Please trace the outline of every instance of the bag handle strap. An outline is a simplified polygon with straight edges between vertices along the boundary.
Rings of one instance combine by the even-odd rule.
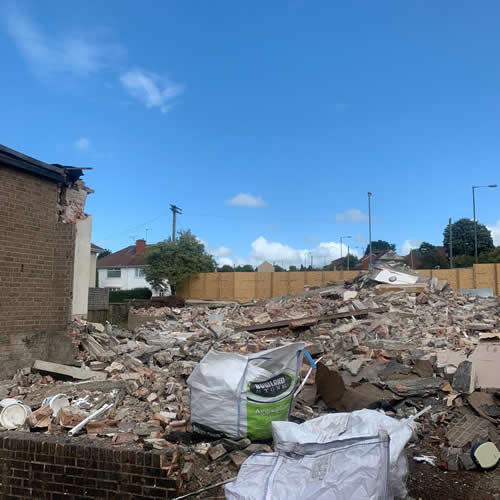
[[[310,365],[313,369],[316,369],[317,367],[309,352],[304,348],[305,349],[302,349],[298,352],[302,352],[308,361]]]

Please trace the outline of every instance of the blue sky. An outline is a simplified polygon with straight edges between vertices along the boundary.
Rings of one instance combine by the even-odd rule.
[[[95,192],[88,198],[87,211],[93,215],[93,241],[115,251],[148,234],[149,243],[164,239],[171,234],[170,202],[183,208],[177,227],[192,230],[223,263],[259,263],[264,259],[285,265],[302,263],[311,255],[320,264],[340,255],[339,236],[352,235],[351,245],[365,247],[367,238],[367,192],[372,190],[373,239],[387,239],[403,251],[423,240],[440,245],[447,218],[472,217],[471,185],[500,183],[500,39],[498,2],[442,2],[224,1],[72,2],[53,0],[49,2],[0,1],[0,48],[2,56],[0,143],[45,161],[93,168],[84,179]],[[477,219],[492,228],[497,246],[500,242],[500,192],[500,188],[477,191]]]

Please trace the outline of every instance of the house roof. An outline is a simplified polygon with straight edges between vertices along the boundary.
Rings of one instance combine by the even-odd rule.
[[[82,168],[76,167],[64,166],[57,164],[49,164],[23,154],[0,144],[0,163],[9,167],[23,170],[42,177],[58,182],[63,182],[74,181],[78,179],[83,175]]]
[[[97,260],[96,268],[123,267],[139,267],[145,265],[145,259],[147,255],[156,245],[146,245],[146,250],[140,253],[136,253],[136,245],[132,245]]]
[[[105,251],[105,249],[100,247],[97,245],[93,243],[91,243],[91,253],[100,253],[104,251]]]

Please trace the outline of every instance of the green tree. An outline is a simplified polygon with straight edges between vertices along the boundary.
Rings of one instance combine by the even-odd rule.
[[[396,250],[396,246],[395,244],[391,244],[384,240],[375,240],[377,241],[372,241],[372,253],[385,252],[390,250],[394,251]],[[369,255],[370,249],[370,245],[368,244],[365,251],[364,256]]]
[[[285,272],[286,270],[282,267],[278,265],[274,265],[274,271],[277,272]]]
[[[298,270],[297,266],[294,265],[290,265],[289,267],[289,271],[293,272],[297,272]]]
[[[480,264],[481,263],[500,263],[500,246],[497,246],[495,249],[489,252],[484,252],[480,254],[478,259]]]
[[[474,256],[460,255],[453,257],[453,263],[454,267],[459,268],[468,268],[473,266],[474,262]]]
[[[419,269],[433,269],[437,267],[444,268],[449,268],[448,262],[444,259],[435,246],[427,242],[423,242],[417,251],[420,259]]]
[[[206,252],[204,245],[192,234],[190,230],[185,231],[180,231],[178,237],[174,242],[171,238],[157,244],[153,250],[147,255],[145,271],[146,279],[154,288],[159,288],[167,279],[173,294],[180,287],[187,277],[203,272],[213,272],[216,267],[214,258]]]
[[[358,257],[354,255],[349,253],[349,268],[351,271],[358,262]],[[344,270],[347,270],[348,266],[348,260],[347,256],[346,256],[342,258],[342,265]]]
[[[472,219],[463,218],[452,224],[452,241],[453,255],[474,256],[474,223]],[[478,254],[493,250],[494,246],[490,231],[483,224],[477,223],[477,236]],[[446,225],[443,234],[443,244],[445,248],[449,248],[449,225]]]
[[[97,255],[97,259],[100,259],[109,255],[112,253],[111,250],[107,249],[105,249]]]
[[[248,265],[240,265],[235,268],[234,271],[239,272],[254,272],[254,268],[250,265],[246,264]]]
[[[218,267],[218,272],[233,272],[234,270],[235,269],[231,266],[226,264],[219,268]]]

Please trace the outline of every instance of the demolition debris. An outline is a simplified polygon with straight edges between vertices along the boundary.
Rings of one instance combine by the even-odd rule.
[[[187,379],[210,349],[247,356],[293,343],[302,343],[319,366],[313,371],[305,361],[299,368],[295,394],[289,419],[298,424],[330,413],[372,409],[398,419],[408,419],[430,405],[430,410],[422,416],[408,453],[427,466],[452,470],[479,469],[479,453],[496,456],[492,448],[477,448],[484,441],[500,447],[500,384],[498,367],[500,347],[500,304],[498,298],[456,294],[444,282],[381,270],[339,285],[310,291],[295,296],[257,300],[249,304],[225,303],[215,307],[206,303],[132,310],[131,315],[144,319],[132,330],[82,321],[72,323],[77,362],[74,367],[39,361],[19,371],[11,380],[0,381],[0,429],[70,435],[76,440],[84,437],[109,441],[110,446],[132,445],[163,450],[168,460],[166,475],[178,481],[179,492],[191,492],[235,477],[241,464],[253,453],[273,450],[266,444],[194,432],[190,420],[190,397]]]

